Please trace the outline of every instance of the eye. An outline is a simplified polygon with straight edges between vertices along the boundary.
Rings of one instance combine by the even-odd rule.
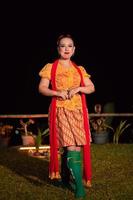
[[[59,45],[59,47],[65,47],[65,45]]]

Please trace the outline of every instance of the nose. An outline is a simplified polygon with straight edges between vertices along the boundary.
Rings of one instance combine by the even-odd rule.
[[[70,48],[66,46],[65,49],[66,50],[68,50]]]

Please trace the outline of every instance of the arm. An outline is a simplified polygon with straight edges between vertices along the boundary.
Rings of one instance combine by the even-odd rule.
[[[42,95],[49,96],[55,96],[60,97],[64,100],[68,98],[68,96],[67,91],[55,91],[51,89],[49,89],[50,82],[49,79],[45,78],[41,78],[39,85],[39,91]]]
[[[39,85],[39,91],[42,95],[49,96],[56,96],[57,94],[57,92],[53,90],[49,89],[50,81],[49,80],[45,78],[41,78]]]
[[[84,77],[84,82],[85,86],[83,87],[79,87],[79,92],[87,94],[91,94],[91,93],[95,92],[95,88],[93,83],[87,76],[85,79]]]
[[[75,94],[79,92],[87,94],[90,94],[94,92],[95,90],[95,88],[93,83],[87,76],[86,78],[85,76],[84,81],[85,86],[74,88],[69,91],[69,98],[72,98]]]

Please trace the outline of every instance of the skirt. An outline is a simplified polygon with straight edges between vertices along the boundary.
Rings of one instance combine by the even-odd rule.
[[[67,109],[62,107],[58,107],[56,110],[56,119],[57,143],[58,147],[76,146],[86,145],[86,137],[84,127],[83,114],[82,109],[70,110]]]

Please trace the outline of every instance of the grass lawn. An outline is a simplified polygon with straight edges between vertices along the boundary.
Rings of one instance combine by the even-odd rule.
[[[58,187],[51,183],[48,178],[48,163],[45,159],[40,159],[28,156],[19,152],[14,148],[10,147],[8,148],[0,149],[0,200],[74,200],[74,194],[70,190],[60,187]],[[100,145],[98,144],[92,144],[91,150],[92,154],[92,168],[93,172],[92,183],[92,188],[86,190],[87,194],[87,200],[128,200],[133,199],[133,144],[117,144],[119,145],[111,144]]]

